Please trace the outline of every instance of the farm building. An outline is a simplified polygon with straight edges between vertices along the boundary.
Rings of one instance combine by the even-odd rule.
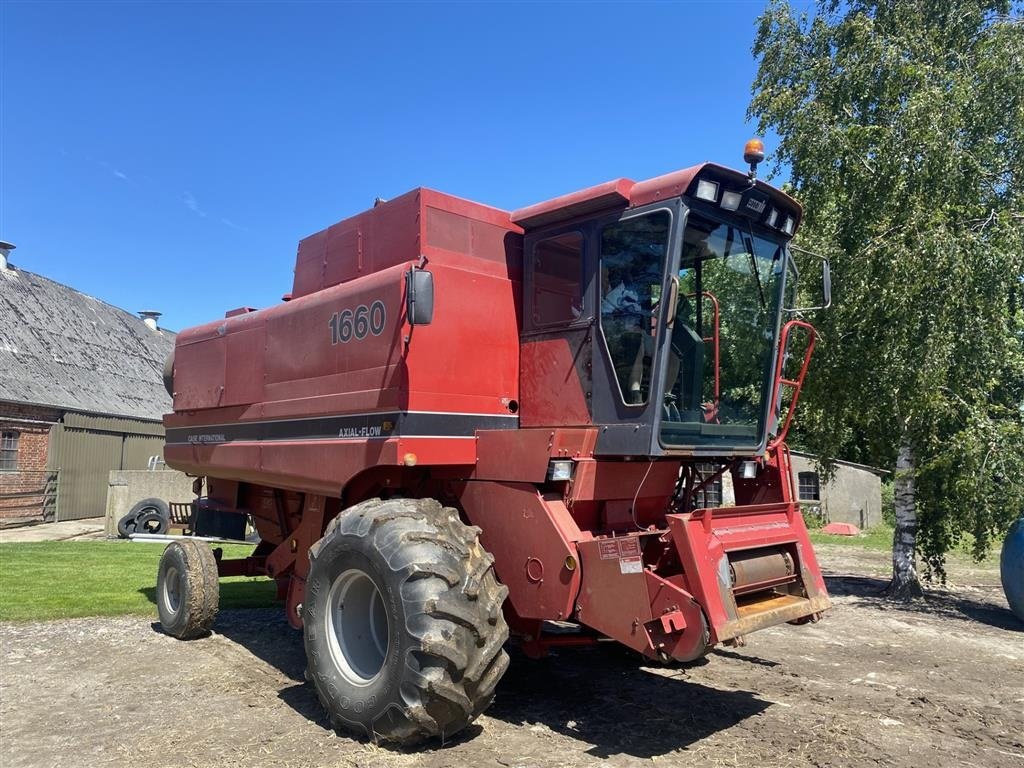
[[[888,472],[873,467],[837,460],[834,473],[827,479],[817,472],[814,455],[793,451],[791,455],[794,488],[804,513],[818,518],[824,523],[848,523],[864,529],[879,525],[882,521],[881,496],[881,481]],[[726,474],[709,483],[699,496],[700,506],[734,506],[735,498],[730,476]],[[702,468],[707,473],[714,472],[714,466],[708,465]]]
[[[825,523],[838,522],[852,524],[862,529],[874,527],[882,523],[881,492],[882,478],[890,473],[877,468],[846,461],[837,461],[834,473],[827,480],[820,475],[814,466],[815,456],[794,451],[792,455],[793,478],[800,502],[805,511],[817,515]]]
[[[139,317],[49,279],[13,266],[8,259],[13,246],[0,242],[0,526],[29,522],[90,518],[104,515],[109,470],[145,469],[151,456],[162,454],[164,430],[160,419],[171,407],[162,379],[163,364],[173,348],[175,334],[157,327],[158,313],[146,312]]]

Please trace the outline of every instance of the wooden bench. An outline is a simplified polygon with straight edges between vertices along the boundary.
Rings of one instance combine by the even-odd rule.
[[[170,517],[169,526],[169,532],[177,528],[182,534],[187,535],[191,534],[191,523],[193,512],[193,502],[169,502]]]

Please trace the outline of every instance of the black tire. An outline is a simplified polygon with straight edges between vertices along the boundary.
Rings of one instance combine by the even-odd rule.
[[[156,498],[148,498],[140,501],[133,506],[126,517],[131,516],[137,519],[143,515],[148,513],[155,512],[164,518],[169,524],[170,520],[170,508],[168,502],[162,499]]]
[[[117,524],[118,537],[127,539],[132,534],[136,532],[137,517],[129,512],[121,518]]]
[[[496,685],[509,665],[504,646],[509,634],[501,609],[509,590],[494,577],[493,558],[479,543],[479,529],[463,524],[455,510],[428,499],[374,499],[355,505],[331,521],[322,539],[310,549],[311,564],[302,612],[308,674],[336,729],[408,746],[434,737],[447,738],[469,724],[492,702]],[[346,602],[357,620],[344,621]]]
[[[167,518],[154,511],[142,513],[135,521],[135,533],[156,534],[166,534],[169,529],[169,523]]]
[[[156,588],[156,599],[161,627],[166,633],[182,640],[194,639],[208,634],[214,623],[219,607],[219,586],[217,565],[212,551],[206,543],[187,539],[173,542],[167,546],[160,560]]]

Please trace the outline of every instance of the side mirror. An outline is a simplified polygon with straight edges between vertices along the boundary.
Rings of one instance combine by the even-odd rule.
[[[822,268],[823,293],[824,299],[824,304],[823,309],[828,309],[831,305],[832,301],[831,292],[831,277],[830,262],[824,258]]]
[[[432,322],[434,310],[434,286],[432,272],[412,267],[406,275],[407,289],[407,317],[410,325],[426,325]]]
[[[795,246],[789,246],[789,250],[800,252],[821,260],[822,264],[822,294],[823,300],[821,305],[805,307],[786,307],[785,312],[796,313],[828,309],[832,304],[831,287],[831,271],[828,259],[812,252]],[[798,276],[796,266],[791,255],[787,259],[794,281]],[[796,295],[794,290],[793,298],[795,302]]]

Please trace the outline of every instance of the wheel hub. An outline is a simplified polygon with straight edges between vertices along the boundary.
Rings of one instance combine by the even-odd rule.
[[[373,579],[361,569],[350,569],[337,576],[332,585],[327,600],[327,622],[328,644],[333,661],[346,679],[354,685],[365,686],[374,681],[382,671],[389,647],[389,621],[383,597]]]
[[[177,614],[181,604],[181,575],[176,567],[171,566],[167,568],[163,582],[163,598],[165,606],[171,614]]]

